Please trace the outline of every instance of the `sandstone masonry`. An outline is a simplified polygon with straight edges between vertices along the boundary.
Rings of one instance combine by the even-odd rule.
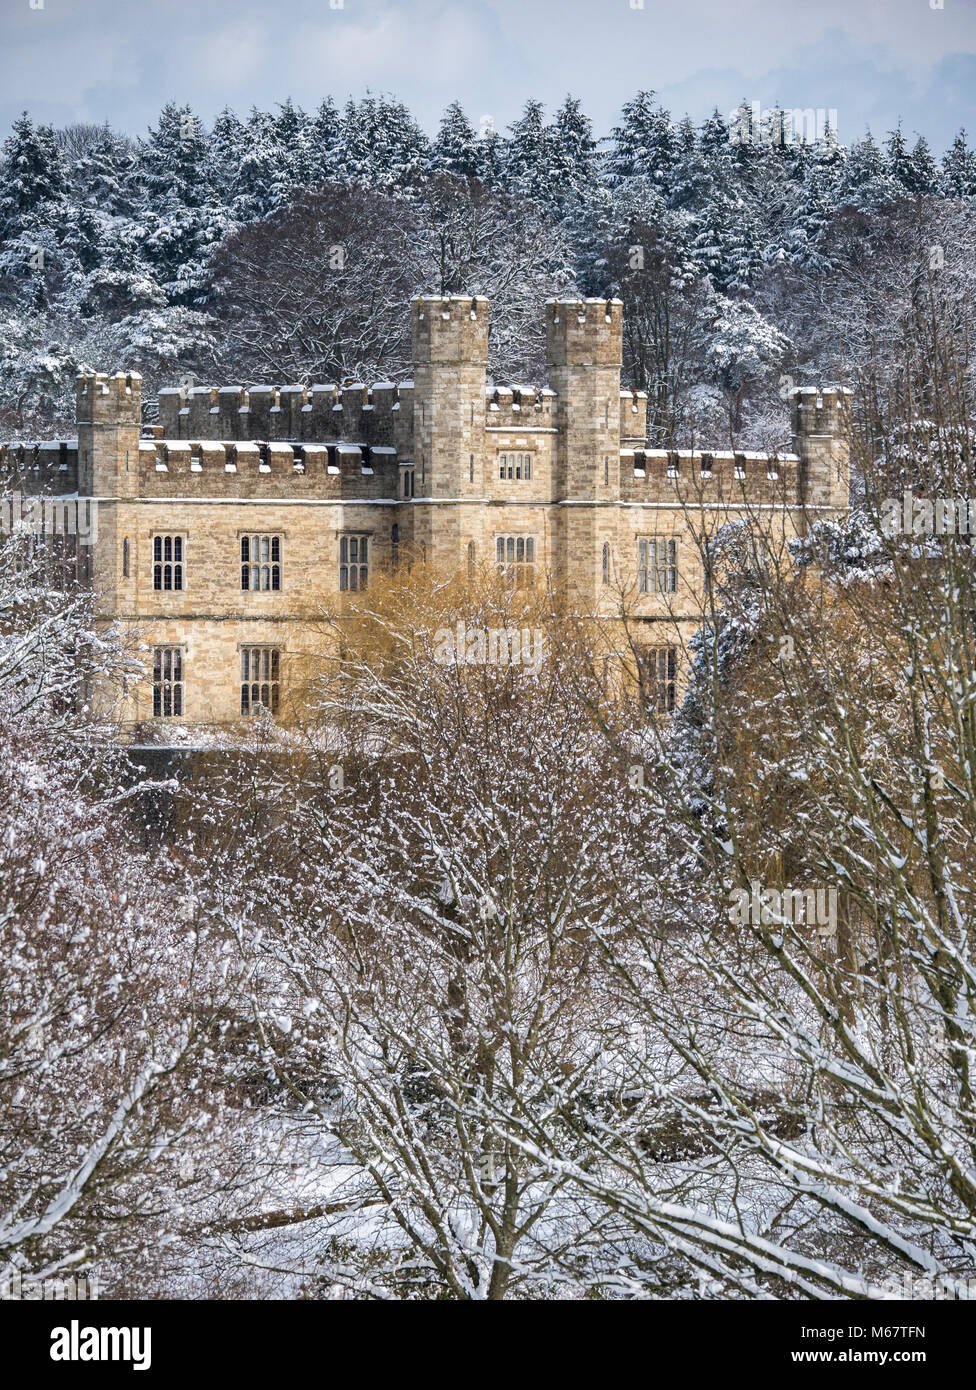
[[[401,383],[199,387],[161,391],[158,425],[142,426],[141,377],[131,374],[81,376],[77,391],[77,441],[0,446],[0,488],[9,493],[56,496],[97,507],[97,539],[87,559],[100,619],[118,621],[144,644],[149,676],[127,693],[127,719],[227,724],[268,704],[283,713],[299,694],[306,659],[322,646],[317,616],[380,571],[411,558],[450,569],[489,562],[522,577],[550,576],[583,612],[612,611],[623,585],[634,592],[633,611],[657,656],[696,624],[703,576],[692,530],[744,516],[769,518],[782,534],[800,534],[816,518],[842,515],[849,506],[848,391],[803,387],[792,394],[792,452],[777,456],[717,450],[665,452],[646,446],[646,395],[621,389],[623,308],[619,300],[557,300],[545,305],[548,386],[486,387],[490,305],[484,298],[423,296],[411,304],[414,380]]]

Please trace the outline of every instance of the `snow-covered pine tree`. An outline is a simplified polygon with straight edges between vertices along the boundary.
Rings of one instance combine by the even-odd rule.
[[[321,102],[311,123],[308,135],[310,154],[309,182],[314,186],[338,180],[342,164],[342,122],[341,117],[331,97],[327,97]]]
[[[937,191],[939,172],[928,143],[923,135],[919,135],[910,157],[909,168],[909,191],[916,196],[930,196]]]
[[[0,153],[0,240],[7,242],[18,240],[40,224],[51,224],[62,215],[68,188],[68,173],[66,163],[50,126],[35,126],[25,111],[14,123],[11,132]]]
[[[72,182],[79,191],[80,198],[88,206],[110,216],[127,217],[132,216],[137,196],[134,184],[135,160],[130,142],[117,134],[106,123],[83,155],[76,161],[72,170]]]
[[[961,129],[943,158],[941,167],[940,188],[944,195],[952,198],[967,199],[976,197],[976,154],[969,148],[965,130]]]
[[[611,188],[626,179],[644,177],[666,192],[670,189],[672,174],[679,155],[679,144],[669,113],[656,103],[654,91],[643,90],[622,106],[622,123],[612,131],[612,146],[604,163],[604,177]]]
[[[911,190],[913,183],[913,171],[911,165],[911,157],[899,122],[895,129],[889,133],[885,146],[887,161],[887,170],[891,177],[906,190]]]
[[[482,171],[482,153],[479,139],[460,102],[454,101],[447,107],[441,120],[437,135],[432,143],[428,160],[428,166],[432,172],[452,174],[470,178],[480,176]]]
[[[508,190],[517,195],[533,199],[545,206],[550,198],[552,161],[551,133],[545,122],[542,102],[532,99],[527,101],[520,116],[509,128],[511,133],[505,153],[505,179]]]
[[[591,122],[584,112],[580,100],[568,95],[549,126],[550,176],[551,204],[553,208],[561,211],[572,205],[578,205],[592,195],[596,178],[595,147]]]

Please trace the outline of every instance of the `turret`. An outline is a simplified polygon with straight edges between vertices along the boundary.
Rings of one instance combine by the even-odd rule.
[[[103,499],[133,495],[137,489],[139,440],[141,428],[141,375],[119,372],[112,377],[99,373],[78,375],[76,390],[76,412],[79,458],[79,493]]]
[[[845,388],[835,387],[805,387],[794,390],[791,399],[791,418],[794,452],[800,457],[801,497],[804,505],[813,508],[848,508],[850,504],[850,391]]]
[[[619,466],[621,414],[620,395],[623,329],[621,300],[551,300],[546,307],[546,353],[550,382],[556,393],[556,423],[559,430],[556,485],[557,497],[573,500],[610,500],[619,496]]]
[[[414,373],[413,413],[415,482],[417,497],[457,497],[468,491],[473,470],[477,489],[483,490],[482,463],[486,367],[488,356],[489,306],[486,298],[466,296],[418,296],[412,300],[412,342]]]

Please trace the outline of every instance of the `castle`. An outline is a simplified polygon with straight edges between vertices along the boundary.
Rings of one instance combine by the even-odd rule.
[[[815,518],[841,515],[849,507],[848,392],[804,387],[792,396],[793,452],[777,455],[703,450],[668,452],[646,446],[646,395],[621,389],[623,306],[619,300],[553,300],[545,306],[547,386],[487,386],[489,304],[479,296],[420,296],[411,302],[413,380],[397,384],[201,386],[160,391],[158,423],[144,426],[138,374],[80,376],[77,387],[77,441],[2,447],[0,465],[7,492],[58,495],[97,515],[97,533],[84,558],[100,616],[138,634],[147,676],[126,691],[124,716],[132,725],[156,719],[219,725],[287,706],[290,676],[317,647],[316,614],[408,557],[451,570],[490,563],[519,583],[546,577],[586,613],[605,611],[628,585],[646,646],[654,702],[661,710],[673,707],[676,676],[675,631],[696,627],[703,576],[690,518],[719,523],[741,516],[770,517],[783,534],[800,534]]]

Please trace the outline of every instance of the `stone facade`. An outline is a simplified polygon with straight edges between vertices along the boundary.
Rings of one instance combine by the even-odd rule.
[[[171,389],[160,392],[158,424],[142,426],[141,381],[136,374],[79,378],[76,442],[4,447],[0,455],[6,488],[96,500],[98,529],[89,564],[100,616],[134,632],[160,677],[132,687],[125,715],[134,723],[154,717],[223,724],[242,717],[243,648],[258,652],[257,699],[299,702],[305,662],[322,644],[316,616],[355,583],[408,555],[450,570],[484,562],[534,566],[536,579],[549,574],[582,612],[609,611],[623,586],[634,589],[633,611],[655,645],[655,633],[696,626],[702,575],[694,527],[713,527],[738,516],[767,517],[786,534],[799,534],[818,516],[840,515],[849,507],[848,392],[808,387],[792,393],[793,452],[777,456],[704,450],[672,453],[647,449],[645,393],[621,390],[622,304],[615,300],[554,300],[545,306],[549,386],[486,387],[490,306],[483,298],[434,296],[412,301],[413,382]],[[639,592],[639,568],[672,569],[678,582]],[[164,700],[160,686],[180,687]]]

